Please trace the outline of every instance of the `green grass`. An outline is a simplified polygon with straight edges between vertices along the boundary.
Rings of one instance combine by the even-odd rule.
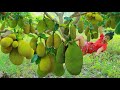
[[[120,78],[120,36],[116,35],[115,35],[113,39],[109,42],[107,50],[99,55],[100,56],[94,57],[94,55],[90,55],[90,54],[84,56],[84,58],[83,67],[81,72],[80,75],[74,76],[69,74],[67,70],[65,68],[65,73],[62,77],[58,77],[52,74],[47,75],[46,77],[53,78]],[[9,59],[9,55],[7,54],[3,54],[0,50],[0,71],[4,71],[5,72],[12,78],[18,78],[22,77],[27,78],[37,78],[37,72],[36,74],[37,69],[37,65],[34,63],[30,63],[30,60],[25,59],[22,65],[18,66],[13,65],[10,61]],[[26,38],[25,40],[27,40]]]

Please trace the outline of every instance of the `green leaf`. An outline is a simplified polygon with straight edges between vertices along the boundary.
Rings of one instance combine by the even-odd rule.
[[[58,30],[59,26],[60,25],[56,23],[54,29],[54,31]]]
[[[41,57],[37,57],[39,58],[34,62],[37,64],[39,64],[41,59]]]
[[[31,63],[37,62],[35,61],[38,59],[38,55],[36,53],[31,60]]]
[[[67,21],[71,21],[73,19],[69,17],[65,17],[63,18]]]
[[[45,36],[47,35],[40,33],[40,38],[42,38],[46,40],[48,37]]]

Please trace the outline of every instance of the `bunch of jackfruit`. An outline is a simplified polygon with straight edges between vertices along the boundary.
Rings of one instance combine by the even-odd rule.
[[[32,58],[34,54],[34,50],[31,48],[29,43],[23,40],[17,40],[16,36],[13,32],[12,34],[9,34],[8,36],[1,39],[1,51],[6,54],[9,54],[9,58],[11,62],[15,65],[21,65],[23,62],[25,56],[27,59],[31,59]]]
[[[102,22],[103,21],[103,17],[97,12],[88,12],[86,15],[88,21],[89,21],[93,24],[97,24],[98,22]]]

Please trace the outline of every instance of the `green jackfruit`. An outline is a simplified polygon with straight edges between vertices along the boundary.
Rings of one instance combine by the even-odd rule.
[[[55,24],[55,22],[48,18],[45,18],[44,20],[46,24],[48,30],[54,30]]]
[[[6,48],[5,48],[1,46],[1,51],[5,54],[7,54],[11,52],[12,51],[12,47],[10,46]]]
[[[87,41],[90,41],[91,37],[91,35],[88,31],[87,36]]]
[[[23,28],[24,24],[24,20],[22,19],[18,19],[18,26],[21,28]]]
[[[65,47],[63,41],[58,48],[57,51],[56,56],[56,60],[57,62],[62,64],[63,63],[65,62]]]
[[[53,36],[54,35],[50,35],[47,40],[46,42],[46,46],[49,47],[55,46],[52,44],[54,44],[53,37]]]
[[[17,41],[13,41],[12,46],[13,48],[17,48],[18,46],[18,42]]]
[[[51,61],[48,55],[47,55],[43,57],[42,56],[40,63],[39,64],[39,68],[42,72],[46,72],[47,73],[51,71]]]
[[[115,33],[119,35],[120,33],[120,20],[115,29]]]
[[[41,71],[38,66],[37,73],[40,78],[44,77],[49,73]]]
[[[74,43],[68,45],[68,47],[65,53],[65,64],[68,72],[73,75],[77,75],[80,74],[82,68],[83,62],[83,57],[82,52],[79,46],[74,42]]]
[[[5,48],[9,47],[13,42],[13,39],[9,37],[6,37],[2,39],[1,42],[1,46]]]
[[[16,39],[16,35],[13,33],[14,34],[9,34],[8,37],[12,38],[14,41]]]
[[[106,28],[111,26],[111,22],[110,18],[106,21],[105,26]]]
[[[10,52],[9,57],[10,61],[15,65],[21,65],[23,63],[24,57],[19,54],[17,49],[18,48],[14,49]]]
[[[54,48],[57,49],[61,43],[62,41],[59,35],[55,33],[54,36]]]
[[[55,61],[55,66],[54,67],[53,74],[55,74],[57,76],[62,76],[65,72],[65,68],[64,70],[63,64],[59,63]]]
[[[30,41],[30,45],[33,50],[36,51],[37,45],[37,38],[33,37]]]
[[[24,28],[23,26],[24,32],[25,34],[29,34],[30,32],[30,24],[24,24]]]
[[[111,27],[113,30],[116,26],[116,23],[115,18],[111,18]]]
[[[13,19],[11,21],[10,19],[9,25],[11,28],[15,28],[17,25],[17,20]]]
[[[98,21],[102,22],[103,20],[102,16],[98,14],[95,14],[95,19]]]
[[[40,20],[37,26],[37,28],[39,33],[43,33],[46,29],[46,25],[44,21],[42,20]]]
[[[35,28],[32,24],[30,27],[30,31],[31,33],[35,33]]]
[[[0,32],[1,31],[5,29],[5,26],[6,22],[4,21],[1,26],[0,28]]]
[[[88,33],[90,29],[88,25],[85,30],[85,35],[87,36]]]
[[[19,54],[27,58],[28,60],[28,58],[32,58],[33,54],[34,55],[33,51],[34,51],[31,47],[29,43],[24,41],[25,40],[22,40],[18,41],[18,50]]]
[[[78,32],[81,33],[83,32],[84,28],[84,22],[81,20],[80,20],[77,25],[78,27]]]
[[[43,43],[44,42],[41,42],[37,45],[36,52],[39,57],[41,57],[45,56],[46,52],[45,47]]]
[[[51,67],[50,72],[53,72],[55,64],[55,56],[50,54],[49,53],[49,57],[51,62]]]
[[[71,25],[70,28],[70,35],[71,39],[75,39],[76,37],[76,29],[75,25]]]

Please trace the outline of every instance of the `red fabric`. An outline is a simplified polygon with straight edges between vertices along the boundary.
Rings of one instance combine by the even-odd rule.
[[[107,47],[107,44],[104,44],[102,41],[104,37],[104,36],[105,35],[101,34],[99,39],[95,42],[87,42],[84,44],[86,45],[81,48],[83,53],[84,54],[96,52],[99,48],[103,47],[104,50],[102,51],[105,51]]]

